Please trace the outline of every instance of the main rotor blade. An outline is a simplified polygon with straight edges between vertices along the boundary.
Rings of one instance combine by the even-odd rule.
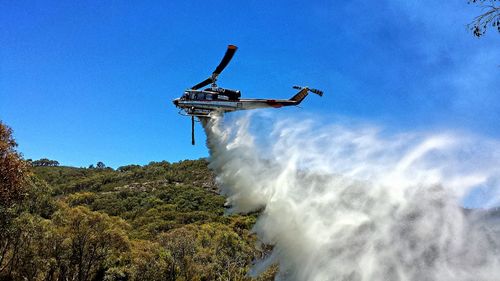
[[[203,87],[215,82],[215,79],[217,79],[217,77],[224,69],[229,63],[234,55],[237,49],[237,47],[233,45],[228,45],[228,47],[224,56],[219,64],[215,70],[210,77],[199,83],[190,88],[196,90]]]
[[[228,47],[224,56],[220,63],[217,67],[213,73],[213,75],[217,76],[218,75],[221,73],[228,64],[234,55],[237,49],[237,47],[233,45],[228,45]]]
[[[191,88],[191,89],[196,90],[210,84],[213,81],[211,77],[208,78],[192,87]]]

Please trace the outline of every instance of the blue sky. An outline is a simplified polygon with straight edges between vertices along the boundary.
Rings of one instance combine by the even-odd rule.
[[[340,116],[375,122],[394,130],[453,128],[500,139],[500,35],[491,28],[482,39],[474,38],[465,26],[480,10],[465,0],[440,1],[220,1],[207,1],[4,1],[0,2],[0,118],[14,129],[19,148],[26,158],[52,158],[65,165],[84,166],[101,161],[112,167],[134,163],[145,164],[151,161],[193,159],[207,156],[203,134],[198,126],[197,146],[190,146],[190,120],[177,114],[170,101],[181,95],[183,90],[207,77],[218,63],[229,43],[240,47],[232,62],[219,78],[219,85],[243,91],[243,97],[264,97],[287,98],[293,95],[292,84],[309,85],[323,89],[326,94],[323,98],[311,97],[299,108],[285,108],[282,114],[313,113],[325,120]]]

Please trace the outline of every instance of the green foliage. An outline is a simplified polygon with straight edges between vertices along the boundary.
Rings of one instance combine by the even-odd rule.
[[[119,264],[119,257],[130,249],[130,243],[126,233],[131,228],[128,224],[119,218],[111,217],[106,214],[91,211],[87,208],[81,206],[72,208],[61,205],[60,210],[53,215],[53,227],[54,235],[62,241],[61,250],[67,253],[66,258],[59,262],[60,263],[57,267],[52,269],[60,274],[67,274],[71,279],[86,280],[93,280],[97,276],[109,268]]]
[[[209,223],[201,225],[191,225],[176,229],[162,234],[158,236],[159,243],[171,254],[172,260],[170,276],[185,280],[192,280],[196,277],[199,280],[247,280],[246,274],[249,266],[255,255],[255,251],[251,244],[253,240],[244,240],[228,226],[217,223]]]
[[[44,181],[34,176],[29,178],[28,187],[25,200],[20,204],[19,209],[26,211],[32,214],[36,214],[46,219],[50,218],[55,211],[56,207],[54,199],[51,195],[52,193],[52,188]]]
[[[132,280],[142,280],[159,281],[168,280],[171,275],[173,266],[173,261],[172,254],[166,249],[162,247],[156,242],[145,240],[136,240],[132,242],[132,249],[130,253],[130,263],[131,265],[130,276]]]
[[[118,187],[139,188],[139,189],[147,187],[146,183],[161,182],[173,184],[188,184],[216,191],[212,173],[208,169],[206,160],[186,160],[180,162],[171,164],[165,161],[161,162],[152,162],[145,166],[132,165],[120,167],[116,170],[109,168],[103,168],[99,169],[91,168],[59,167],[33,167],[34,172],[42,179],[52,186],[57,194],[67,194],[82,191],[111,191]]]
[[[70,208],[61,204],[58,211],[54,213],[52,220],[48,220],[32,214],[24,212],[15,219],[3,258],[0,264],[0,278],[19,280],[93,280],[102,271],[104,272],[118,262],[121,254],[129,249],[129,241],[125,231],[130,227],[122,220],[100,213],[91,211],[83,207]]]
[[[250,231],[255,221],[255,216],[224,216],[224,198],[215,192],[214,178],[205,160],[188,161],[176,163],[152,162],[144,166],[132,165],[120,167],[115,170],[108,168],[80,168],[57,166],[40,166],[32,167],[34,174],[26,183],[27,192],[24,200],[7,209],[0,210],[0,280],[213,280],[252,280],[247,275],[252,260],[265,254],[254,249],[255,237]],[[272,280],[277,270],[274,266],[257,280]]]
[[[43,158],[38,160],[32,161],[30,161],[31,165],[34,166],[59,166],[59,162],[54,160],[52,160],[45,158]]]

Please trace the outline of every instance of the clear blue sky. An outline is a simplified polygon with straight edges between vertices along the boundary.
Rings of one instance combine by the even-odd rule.
[[[310,97],[301,108],[284,109],[287,115],[302,111],[328,117],[336,115],[369,120],[397,130],[420,128],[457,128],[496,138],[500,138],[500,35],[492,29],[481,39],[474,38],[465,26],[480,11],[465,0],[441,1],[213,1],[10,1],[0,1],[0,119],[12,127],[25,157],[35,159],[46,157],[60,161],[64,165],[87,166],[100,160],[112,167],[133,163],[144,164],[151,161],[192,159],[207,156],[203,134],[198,126],[197,147],[190,146],[190,120],[177,114],[170,101],[181,95],[183,90],[207,77],[218,63],[228,43],[240,46],[236,56],[220,78],[220,85],[241,90],[245,97],[267,97],[286,98],[293,95],[290,85],[305,84],[323,89],[326,94],[322,99]]]

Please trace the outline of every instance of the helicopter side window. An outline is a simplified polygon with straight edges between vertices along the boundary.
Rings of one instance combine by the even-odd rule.
[[[212,94],[206,94],[206,100],[212,100]]]
[[[196,99],[196,94],[195,93],[191,93],[190,95],[190,99],[192,100]]]

